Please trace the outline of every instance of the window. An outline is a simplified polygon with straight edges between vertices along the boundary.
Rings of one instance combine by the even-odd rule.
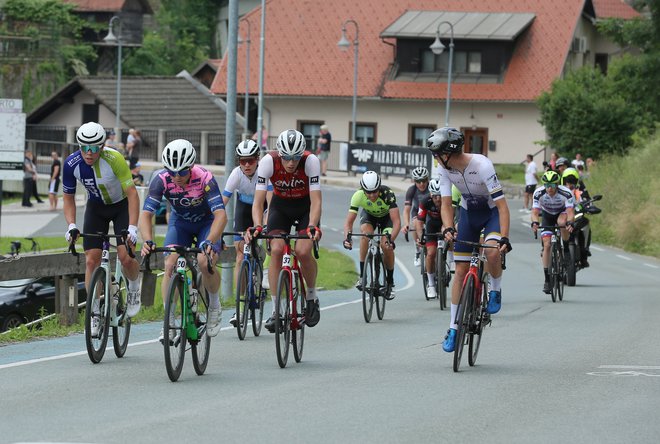
[[[411,124],[409,127],[409,145],[414,146],[426,146],[427,140],[429,136],[436,128],[436,126],[430,125],[426,125]]]
[[[356,122],[356,131],[357,135],[354,140],[361,143],[376,143],[376,130],[377,124],[375,123]],[[349,131],[350,139],[353,139],[352,134],[352,122],[349,122]]]
[[[607,74],[609,56],[605,53],[596,53],[595,56],[595,67],[600,69],[603,74]]]
[[[317,141],[320,134],[320,126],[324,124],[324,121],[298,121],[297,125],[299,130],[305,137],[306,142],[308,151],[315,152],[316,148]]]
[[[454,51],[453,58],[453,64],[452,69],[453,73],[473,73],[477,74],[482,73],[482,53],[479,51]],[[423,51],[421,59],[421,72],[428,73],[436,72],[447,73],[449,69],[449,50],[445,50],[442,54],[438,55],[433,54],[431,50],[427,49]]]

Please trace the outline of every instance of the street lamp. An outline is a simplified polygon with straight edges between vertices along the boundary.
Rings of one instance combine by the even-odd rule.
[[[110,19],[109,26],[109,30],[107,35],[103,40],[108,44],[118,46],[117,78],[116,91],[116,113],[115,130],[119,131],[121,96],[121,83],[122,61],[122,45],[120,33],[121,29],[119,28],[117,37],[113,32],[113,22],[117,21],[121,22],[119,16],[114,16]]]
[[[359,35],[359,28],[357,22],[351,19],[347,19],[342,25],[342,33],[340,41],[337,44],[342,51],[347,51],[350,46],[350,42],[346,37],[346,25],[351,22],[355,27],[355,37],[353,41],[354,53],[354,81],[353,90],[352,113],[352,139],[357,141],[356,126],[356,118],[357,96],[358,74],[358,57]]]
[[[239,33],[238,44],[245,42],[246,44],[246,66],[245,70],[246,80],[245,101],[244,120],[244,133],[247,134],[248,132],[249,98],[249,93],[250,61],[250,46],[251,42],[250,21],[246,19],[240,20],[247,23],[247,38],[244,42],[240,37]]]
[[[440,42],[440,29],[441,25],[446,24],[450,27],[450,33],[449,53],[448,76],[447,90],[445,126],[449,126],[450,107],[451,95],[452,69],[454,42],[454,34],[453,25],[447,21],[443,21],[438,24],[436,31],[436,38],[432,45],[429,47],[435,55],[441,55],[446,47]]]

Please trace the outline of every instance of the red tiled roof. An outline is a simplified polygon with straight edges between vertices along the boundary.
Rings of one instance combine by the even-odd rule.
[[[629,19],[642,16],[623,0],[592,0],[596,15],[596,18],[602,19],[605,18],[616,18]]]
[[[309,0],[271,0],[267,2],[266,27],[264,94],[274,96],[352,97],[353,91],[353,46],[345,54],[337,46],[343,21],[350,18],[359,23],[359,37],[358,96],[363,97],[378,97],[396,99],[420,99],[433,100],[446,98],[446,83],[422,83],[398,81],[383,81],[393,59],[393,48],[379,39],[379,34],[407,10],[437,10],[467,12],[486,12],[533,13],[537,16],[529,28],[519,38],[502,84],[452,84],[452,100],[532,101],[561,74],[575,28],[584,5],[584,0],[386,0],[341,0],[319,1],[310,6]],[[260,8],[256,8],[244,17],[251,21],[250,92],[257,92],[259,71]],[[226,56],[220,65],[211,89],[215,93],[226,94]],[[240,44],[238,52],[237,85],[245,85],[245,49]],[[355,29],[350,23],[347,27],[347,38],[352,41]],[[240,23],[240,32],[244,37],[247,25]]]
[[[126,0],[62,0],[66,3],[77,4],[75,10],[80,11],[96,11],[100,12],[111,11],[120,11],[123,7]]]

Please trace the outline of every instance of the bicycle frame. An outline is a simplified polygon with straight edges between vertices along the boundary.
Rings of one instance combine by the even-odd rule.
[[[189,267],[189,260],[185,254],[177,258],[175,274],[171,279],[180,279],[183,285],[183,307],[180,308],[184,311],[182,317],[186,322],[182,327],[186,332],[186,337],[192,341],[198,341],[201,335],[196,326],[195,321],[193,307],[198,302],[191,300],[190,290],[188,281],[187,270],[190,269],[192,277],[190,282],[197,282],[198,277],[196,259],[190,259],[191,263]]]
[[[105,276],[106,276],[104,288],[104,294],[107,297],[114,297],[114,292],[112,292],[111,286],[116,283],[119,285],[123,277],[121,263],[117,254],[116,260],[115,271],[113,275],[109,262],[110,252],[109,253],[110,246],[110,242],[104,238],[103,242],[100,267],[104,268],[106,271]],[[113,304],[106,304],[105,310],[106,314],[106,319],[110,319],[110,326],[115,327],[119,326],[119,321],[125,316],[125,312],[121,317],[116,315],[116,310],[110,310],[112,305]],[[110,315],[108,318],[108,309],[110,311]],[[114,300],[111,302],[114,304]]]
[[[304,279],[302,279],[301,271],[299,262],[291,247],[291,239],[288,235],[284,238],[285,242],[285,245],[282,257],[282,263],[281,270],[283,270],[289,274],[289,298],[288,302],[291,315],[291,329],[296,330],[302,328],[302,321],[299,321],[297,310],[294,297],[295,285],[299,284],[300,286],[299,290],[301,297],[305,297],[306,291]]]

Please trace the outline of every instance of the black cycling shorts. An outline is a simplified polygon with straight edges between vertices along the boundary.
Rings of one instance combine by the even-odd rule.
[[[87,201],[84,219],[83,232],[91,234],[100,233],[108,234],[109,229],[109,224],[112,220],[115,235],[119,235],[124,230],[128,229],[129,222],[128,199],[124,198],[122,201],[108,205],[91,200]],[[85,237],[83,240],[83,249],[86,251],[92,249],[102,249],[102,240],[99,238],[89,238]]]
[[[442,223],[440,219],[431,218],[427,218],[425,222],[425,229],[426,233],[425,238],[426,245],[431,245],[435,246],[437,244],[437,240],[438,236],[430,234],[428,233],[437,233],[441,232],[442,228]]]
[[[309,225],[309,215],[311,204],[309,197],[298,199],[283,199],[277,196],[273,196],[271,202],[268,213],[267,225],[268,233],[275,232],[281,232],[290,233],[291,227],[294,227],[298,233],[305,231]]]
[[[374,228],[374,232],[378,232],[378,228],[381,233],[392,232],[393,223],[389,214],[389,213],[382,217],[377,217],[372,215],[368,213],[363,209],[361,212],[360,224],[369,224]],[[388,229],[388,231],[384,230]]]

